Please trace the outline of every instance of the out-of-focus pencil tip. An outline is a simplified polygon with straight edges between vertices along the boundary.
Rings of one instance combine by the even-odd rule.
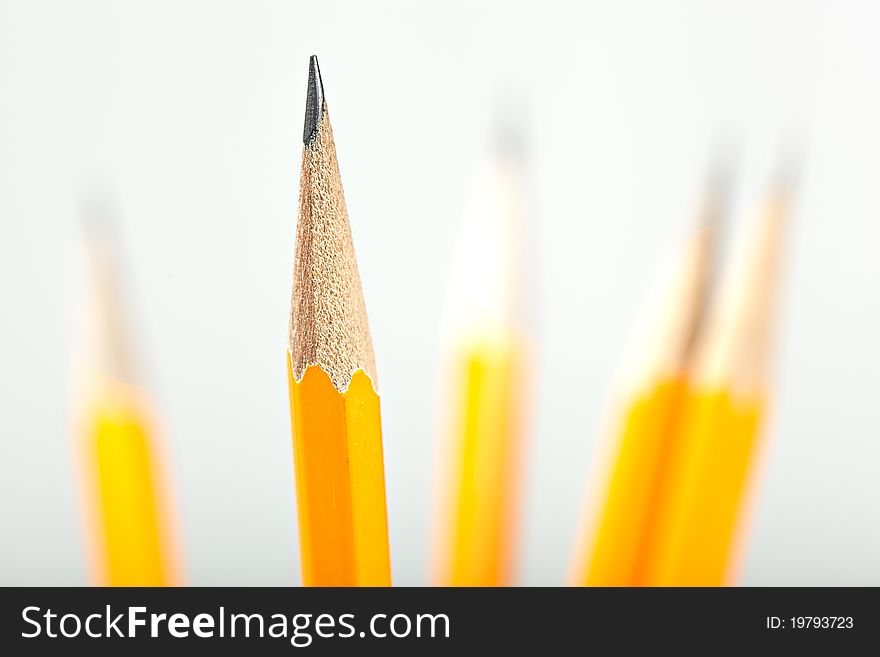
[[[739,155],[739,143],[731,138],[726,138],[714,145],[708,166],[707,185],[710,192],[721,202],[725,202],[732,192]]]
[[[794,192],[800,180],[804,161],[805,144],[801,139],[788,139],[781,146],[772,183],[776,189],[782,192]]]
[[[323,115],[324,99],[324,93],[321,75],[317,55],[310,56],[309,65],[308,82],[304,124],[303,135],[304,146],[309,146],[317,136]]]
[[[738,142],[729,138],[725,138],[716,142],[712,148],[706,170],[705,187],[702,211],[700,217],[700,224],[703,229],[715,234],[723,232],[723,225],[726,221],[735,180],[739,153]]]
[[[117,229],[118,218],[117,203],[111,194],[82,194],[78,200],[78,215],[80,227],[85,235],[90,239],[103,238],[113,233]]]
[[[515,98],[503,97],[497,101],[492,118],[492,124],[490,132],[490,145],[496,157],[519,163],[526,157],[528,149],[528,140],[526,132],[526,112],[522,101]]]

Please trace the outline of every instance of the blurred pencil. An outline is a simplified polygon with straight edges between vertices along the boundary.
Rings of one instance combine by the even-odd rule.
[[[375,362],[332,133],[317,58],[312,56],[309,67],[290,320],[288,362],[303,583],[309,586],[372,586],[391,585],[379,401]]]
[[[97,584],[113,586],[164,586],[178,583],[162,464],[155,434],[154,414],[147,392],[140,386],[136,372],[135,355],[122,306],[124,298],[120,289],[117,247],[105,209],[92,204],[87,210],[87,258],[90,302],[80,305],[90,310],[85,318],[87,344],[74,365],[78,377],[75,427],[85,472],[88,512]]]
[[[776,291],[788,217],[793,197],[791,172],[786,172],[775,184],[764,209],[738,249],[698,347],[696,370],[686,403],[680,453],[672,465],[669,498],[658,520],[658,544],[647,572],[647,582],[653,585],[694,586],[726,585],[732,582],[732,569],[743,518],[744,500],[753,471],[760,432],[768,406],[771,342],[777,306]]]
[[[580,585],[609,586],[636,586],[644,584],[644,565],[655,544],[655,517],[662,505],[667,487],[669,458],[676,450],[682,405],[688,384],[693,344],[703,323],[704,308],[714,268],[718,227],[726,211],[729,183],[728,163],[718,159],[711,172],[696,229],[679,252],[667,264],[665,275],[661,276],[625,355],[612,407],[610,443],[596,493],[591,497],[580,544],[575,558],[574,583]]]
[[[444,382],[442,450],[446,466],[442,469],[435,515],[438,521],[434,563],[434,582],[443,586],[500,586],[511,584],[519,494],[519,465],[527,403],[530,342],[522,328],[522,268],[521,235],[523,219],[521,144],[517,134],[500,131],[492,158],[479,170],[471,203],[465,216],[451,282],[446,312],[445,359],[448,371]]]

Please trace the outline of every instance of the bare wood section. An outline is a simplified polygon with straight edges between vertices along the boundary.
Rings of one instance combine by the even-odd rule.
[[[96,202],[91,202],[82,208],[83,232],[83,252],[84,298],[80,306],[81,315],[78,319],[83,351],[81,355],[92,368],[119,381],[134,383],[138,382],[135,354],[130,336],[133,328],[126,312],[127,306],[119,259],[120,243],[112,211]]]
[[[303,148],[301,180],[289,332],[289,347],[295,380],[300,381],[309,365],[318,365],[327,373],[336,389],[341,392],[347,390],[354,372],[362,369],[370,378],[374,387],[378,390],[374,355],[336,154],[334,141],[326,107],[323,102],[322,114],[316,137]]]
[[[785,239],[785,230],[793,198],[792,188],[780,184],[773,192],[768,204],[751,229],[737,254],[700,348],[698,372],[696,376],[698,383],[708,386],[727,386],[740,393],[760,392],[766,384],[772,350],[773,330],[776,317],[780,261]]]

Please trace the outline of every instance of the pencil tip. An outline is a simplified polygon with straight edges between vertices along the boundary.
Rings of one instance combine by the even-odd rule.
[[[108,238],[118,232],[118,206],[114,196],[107,194],[83,194],[78,200],[79,223],[84,235],[90,239]]]
[[[303,142],[306,147],[313,142],[317,135],[320,123],[323,116],[324,94],[322,81],[317,56],[312,55],[309,61],[309,68],[307,94],[303,135]]]
[[[739,144],[731,139],[727,138],[716,143],[713,147],[708,166],[707,185],[710,191],[722,199],[726,199],[732,191],[740,149]]]
[[[776,166],[775,179],[775,186],[780,190],[787,192],[791,192],[795,190],[800,180],[804,157],[804,145],[801,141],[790,140],[782,145]]]

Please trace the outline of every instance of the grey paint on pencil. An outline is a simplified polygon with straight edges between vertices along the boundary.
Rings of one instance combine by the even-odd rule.
[[[324,100],[324,91],[317,56],[312,55],[310,58],[303,136],[304,146],[309,146],[316,138],[323,114]]]

